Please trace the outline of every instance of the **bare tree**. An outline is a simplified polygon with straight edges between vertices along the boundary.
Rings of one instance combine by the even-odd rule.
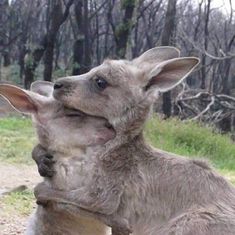
[[[161,44],[164,46],[174,45],[174,39],[176,11],[176,6],[177,0],[168,0],[167,10],[166,12],[164,28],[162,34]],[[167,118],[171,116],[171,111],[172,107],[171,102],[171,93],[170,91],[163,93],[163,104],[162,106],[163,112]]]
[[[53,62],[54,48],[57,35],[60,28],[67,18],[68,17],[70,8],[74,1],[75,0],[69,0],[65,5],[65,9],[63,13],[63,4],[62,0],[49,0],[48,3],[48,11],[49,13],[47,25],[46,46],[45,50],[44,63],[45,68],[44,71],[44,80],[47,81],[51,81],[52,77]]]
[[[5,65],[11,63],[7,71],[12,69],[18,73],[21,79],[14,77],[17,82],[21,82],[24,74],[24,84],[27,89],[33,80],[40,79],[50,80],[54,77],[59,77],[65,74],[80,74],[88,71],[90,67],[101,63],[106,57],[115,58],[134,57],[146,50],[155,46],[166,45],[172,45],[180,48],[183,56],[197,56],[201,58],[201,63],[196,72],[187,78],[187,90],[195,90],[195,92],[208,92],[212,95],[203,100],[201,95],[197,102],[192,103],[195,107],[191,107],[192,110],[201,102],[201,109],[194,113],[195,117],[206,107],[214,95],[226,95],[233,98],[235,94],[235,71],[234,67],[235,59],[234,7],[231,0],[227,15],[218,7],[214,7],[212,0],[200,0],[196,2],[192,0],[171,1],[155,0],[76,0],[14,0],[8,1],[2,0],[0,11],[0,51],[2,60]],[[159,110],[167,117],[172,116],[172,104],[176,100],[178,88],[170,93],[163,94],[163,104]],[[223,129],[232,129],[230,123],[234,123],[231,115],[220,115]],[[222,108],[216,100],[215,105],[210,106],[209,112],[217,113]],[[190,105],[186,107],[188,102],[182,102],[182,108],[188,114],[188,118],[193,118],[189,110]],[[205,112],[198,120],[207,121],[211,120],[203,117],[209,113]],[[183,118],[187,118],[187,115],[181,115],[184,111],[178,113]],[[6,69],[1,66],[3,77]]]
[[[89,30],[90,24],[89,26],[88,5],[88,1],[81,0],[77,0],[75,4],[75,16],[77,27],[77,29],[75,37],[76,38],[74,43],[73,54],[73,69],[72,74],[75,75],[84,73],[88,71],[90,67],[91,63],[91,60],[90,55],[91,55],[90,48],[90,35]]]
[[[39,43],[32,52],[28,55],[26,59],[25,74],[24,84],[25,88],[29,88],[30,84],[34,81],[34,73],[45,52],[44,63],[45,67],[44,72],[44,80],[51,81],[52,75],[53,63],[54,49],[56,37],[61,25],[64,23],[68,16],[70,8],[74,0],[69,0],[65,5],[65,9],[63,12],[63,5],[62,0],[58,0],[54,1],[48,0],[47,4],[47,33],[41,38]]]
[[[0,28],[0,47],[1,53],[3,57],[3,66],[5,66],[5,67],[10,65],[10,60],[9,49],[8,45],[10,44],[12,39],[10,38],[9,31],[9,5],[8,0],[2,0],[0,3],[0,23],[1,21]]]
[[[123,12],[123,16],[121,20],[118,24],[114,24],[111,12],[110,10],[109,15],[109,19],[114,35],[114,37],[116,45],[116,53],[117,57],[122,58],[124,58],[126,53],[127,44],[130,32],[132,28],[133,23],[132,20],[133,14],[136,4],[136,0],[121,0],[121,11]],[[113,0],[112,5],[116,4]]]

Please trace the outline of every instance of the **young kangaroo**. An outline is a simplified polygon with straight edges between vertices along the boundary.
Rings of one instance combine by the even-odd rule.
[[[56,162],[54,166],[56,173],[50,178],[44,180],[48,187],[59,190],[71,190],[79,188],[85,183],[87,176],[92,168],[92,156],[95,155],[96,147],[115,137],[115,132],[107,126],[107,121],[102,118],[90,117],[79,111],[66,108],[52,97],[53,87],[53,83],[43,82],[36,82],[32,84],[31,91],[27,91],[14,86],[6,85],[0,85],[0,95],[6,98],[13,107],[20,112],[32,114],[33,120],[36,127],[39,140],[42,147],[38,146],[35,150],[39,154],[43,155],[46,150],[53,155]],[[75,216],[69,211],[61,210],[62,205],[52,202],[45,207],[39,206],[30,221],[27,234],[32,235],[51,235],[55,234],[82,235],[104,235],[108,233],[107,226],[91,217],[86,217],[90,214],[81,211]]]
[[[166,91],[176,86],[197,66],[199,60],[193,57],[179,58],[178,50],[171,47],[160,47],[151,49],[132,61],[120,60],[108,60],[84,75],[64,78],[55,83],[54,97],[67,106],[81,110],[88,114],[106,118],[116,131],[116,137],[106,143],[106,151],[98,153],[91,174],[84,187],[66,192],[51,189],[44,184],[39,185],[36,191],[37,199],[44,201],[51,200],[78,206],[87,210],[104,215],[110,220],[125,217],[132,227],[134,235],[235,235],[235,188],[202,161],[192,160],[153,148],[145,143],[143,136],[143,126],[149,115],[152,106],[159,91]]]

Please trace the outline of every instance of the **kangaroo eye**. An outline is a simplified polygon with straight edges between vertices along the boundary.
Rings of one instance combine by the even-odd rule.
[[[108,82],[104,79],[100,77],[99,77],[95,79],[96,86],[101,90],[103,90],[108,86]]]

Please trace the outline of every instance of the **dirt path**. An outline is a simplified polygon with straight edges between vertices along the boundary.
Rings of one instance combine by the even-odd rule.
[[[30,166],[17,164],[11,164],[0,162],[0,235],[13,235],[24,234],[27,222],[29,216],[18,213],[17,208],[14,208],[14,202],[17,203],[17,201],[9,202],[7,203],[11,205],[7,205],[4,199],[9,196],[3,196],[4,192],[8,192],[20,186],[26,186],[27,188],[32,190],[35,185],[42,180],[41,179],[38,173],[35,165]],[[0,97],[0,118],[6,117],[10,114],[17,115],[16,111],[12,108],[6,100]],[[24,200],[23,197],[18,200]],[[9,207],[14,209],[10,210],[9,211]],[[30,211],[34,208],[30,208],[29,211]]]
[[[27,166],[29,165],[12,164],[4,163],[0,162],[0,194],[2,190],[3,191],[12,189],[18,186],[23,185],[27,186],[28,188],[32,188],[34,187],[36,183],[40,182],[41,179],[37,171],[36,165]]]
[[[41,181],[35,165],[31,166],[21,165],[14,165],[0,162],[0,235],[7,235],[24,234],[25,228],[27,223],[28,215],[23,215],[15,213],[6,209],[6,205],[4,205],[2,193],[6,191],[10,191],[15,188],[19,186],[25,185],[27,188],[32,189],[37,183]]]

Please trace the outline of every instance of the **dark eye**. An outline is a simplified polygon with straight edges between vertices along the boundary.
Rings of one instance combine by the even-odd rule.
[[[100,77],[99,77],[95,79],[96,86],[101,90],[104,90],[108,85],[107,81],[104,79]]]

